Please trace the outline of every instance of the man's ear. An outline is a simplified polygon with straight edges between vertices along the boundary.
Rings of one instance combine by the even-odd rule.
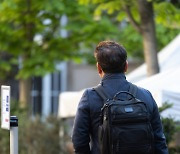
[[[99,74],[102,74],[102,69],[98,62],[96,63],[97,69]]]
[[[97,64],[96,64],[99,75],[101,78],[104,76],[104,73],[101,67],[97,61]]]
[[[124,72],[127,72],[128,68],[128,61],[126,59],[126,62]]]

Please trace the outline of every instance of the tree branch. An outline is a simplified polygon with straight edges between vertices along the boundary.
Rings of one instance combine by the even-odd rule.
[[[124,8],[126,12],[130,22],[139,33],[143,32],[141,30],[141,29],[140,25],[136,22],[132,14],[128,5],[124,5],[126,6]]]

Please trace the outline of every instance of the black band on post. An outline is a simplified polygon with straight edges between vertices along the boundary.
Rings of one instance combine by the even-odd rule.
[[[18,120],[17,116],[11,116],[10,119],[10,127],[18,127]]]

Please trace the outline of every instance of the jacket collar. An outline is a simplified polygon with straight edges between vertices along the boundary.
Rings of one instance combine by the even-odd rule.
[[[113,79],[125,79],[126,80],[125,74],[123,73],[107,73],[107,75],[106,73],[102,79],[102,81]]]

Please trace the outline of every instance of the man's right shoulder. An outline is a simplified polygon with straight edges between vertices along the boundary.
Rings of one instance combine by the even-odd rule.
[[[90,109],[95,112],[95,110],[99,110],[99,108],[101,108],[103,104],[103,100],[97,93],[94,89],[96,87],[93,87],[85,89],[84,93],[82,97],[86,97],[87,98]]]
[[[83,95],[86,94],[84,95],[93,96],[98,96],[98,95],[95,90],[96,87],[89,87],[91,88],[86,88]]]

